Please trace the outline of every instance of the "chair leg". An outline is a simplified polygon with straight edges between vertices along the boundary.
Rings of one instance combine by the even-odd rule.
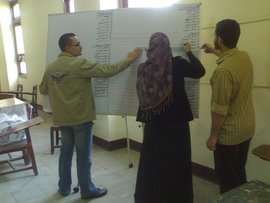
[[[34,150],[33,152],[32,144],[29,144],[28,148],[28,152],[30,157],[33,169],[35,175],[38,175],[38,171],[35,159]]]
[[[30,162],[30,157],[28,152],[27,149],[23,149],[25,150],[22,150],[22,152],[24,160],[25,165],[28,165]]]
[[[36,106],[36,104],[32,104],[33,108],[32,113],[32,117],[34,118],[38,116],[37,104]]]
[[[59,130],[56,130],[55,136],[56,134],[55,138],[56,140],[56,144],[58,147],[60,138],[59,135]]]
[[[61,139],[60,130],[59,126],[51,126],[50,129],[50,140],[51,154],[55,154],[54,153],[55,148],[60,148],[61,146],[60,141]]]
[[[50,138],[51,150],[51,154],[54,154],[54,131],[52,126],[50,129]]]

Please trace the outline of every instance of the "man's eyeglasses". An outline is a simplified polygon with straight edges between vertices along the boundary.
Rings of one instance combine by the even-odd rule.
[[[78,47],[82,45],[78,44],[73,44],[75,45],[70,45],[68,46],[73,46]]]

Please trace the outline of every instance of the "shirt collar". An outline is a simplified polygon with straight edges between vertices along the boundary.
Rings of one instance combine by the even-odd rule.
[[[232,55],[239,50],[237,49],[239,48],[235,48],[231,49],[227,51],[220,55],[218,59],[216,60],[217,64],[219,64],[223,62],[228,56]]]
[[[67,52],[62,52],[57,56],[66,56],[75,57],[73,55]]]

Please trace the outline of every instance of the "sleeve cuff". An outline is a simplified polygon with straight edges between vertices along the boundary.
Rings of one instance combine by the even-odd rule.
[[[218,114],[222,114],[220,115],[226,116],[228,113],[229,106],[226,105],[212,104],[211,109],[211,111],[216,113]]]

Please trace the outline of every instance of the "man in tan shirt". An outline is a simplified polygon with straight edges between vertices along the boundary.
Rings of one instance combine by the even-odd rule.
[[[249,56],[246,52],[238,50],[236,46],[240,35],[240,26],[235,20],[227,19],[217,23],[215,32],[214,47],[206,43],[202,47],[206,53],[212,53],[218,56],[217,62],[217,66],[211,78],[210,83],[212,88],[211,105],[211,110],[212,122],[210,135],[206,144],[209,150],[214,151],[214,157],[215,169],[220,181],[220,192],[223,193],[238,186],[247,182],[245,167],[250,143],[255,131],[255,118],[252,98],[253,76],[253,66]]]

